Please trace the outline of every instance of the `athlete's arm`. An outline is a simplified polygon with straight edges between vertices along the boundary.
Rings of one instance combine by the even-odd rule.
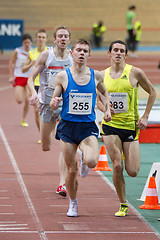
[[[35,61],[32,61],[29,55],[28,55],[27,59],[23,67],[22,68],[22,72],[24,73],[28,71],[35,63]]]
[[[102,95],[97,89],[97,106],[100,111],[105,112],[105,107],[102,101]],[[110,109],[111,115],[115,115],[115,110],[112,108],[113,104],[108,105],[110,106]]]
[[[141,129],[144,130],[146,128],[150,112],[154,104],[154,102],[156,98],[156,91],[155,89],[145,74],[141,69],[137,68],[133,68],[133,73],[135,77],[136,78],[138,83],[149,95],[147,102],[146,108],[144,113],[142,117],[138,120],[137,126]]]
[[[106,110],[104,105],[102,101],[100,96],[100,92],[97,90],[97,106],[100,111],[105,112],[105,110]]]
[[[11,57],[10,61],[9,62],[9,71],[10,77],[9,82],[13,84],[14,82],[14,73],[15,65],[17,57],[17,50],[15,49],[12,56]]]
[[[48,56],[48,54],[49,54],[47,50],[43,52],[39,55],[39,56],[33,68],[29,78],[28,79],[27,85],[31,93],[30,103],[31,105],[35,105],[38,101],[38,96],[36,91],[35,90],[34,85],[34,81],[37,75],[42,71],[45,66]]]
[[[60,97],[62,93],[64,88],[64,84],[66,79],[66,75],[65,71],[63,71],[61,72],[56,75],[55,82],[55,90],[54,90],[52,98],[50,102],[50,107],[54,110],[56,110],[57,109],[59,104],[62,100],[64,98]]]
[[[103,82],[103,76],[100,72],[96,71],[95,72],[95,78],[97,83],[96,83],[98,91],[100,92],[102,96],[101,95],[101,99],[105,108],[104,113],[104,120],[107,122],[111,120],[111,114],[109,104],[110,106],[108,91],[107,91]]]

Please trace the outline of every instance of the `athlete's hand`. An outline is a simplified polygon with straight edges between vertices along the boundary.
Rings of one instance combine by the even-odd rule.
[[[110,109],[111,115],[115,115],[115,110],[111,107],[113,107],[113,104],[110,104]]]
[[[104,114],[104,120],[107,122],[111,121],[111,114],[110,110],[107,110]]]
[[[35,105],[38,103],[38,96],[36,92],[34,93],[33,93],[29,99],[30,105],[34,106]]]
[[[9,83],[13,85],[15,82],[14,76],[13,78],[12,76],[9,80]]]
[[[50,107],[54,110],[56,110],[57,109],[59,104],[63,99],[62,97],[55,97],[51,99],[50,103]]]
[[[137,127],[142,130],[146,130],[145,129],[147,126],[148,121],[148,117],[142,117],[138,120],[137,125]]]

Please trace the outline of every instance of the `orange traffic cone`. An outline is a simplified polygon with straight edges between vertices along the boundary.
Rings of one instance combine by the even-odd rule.
[[[160,205],[159,204],[157,191],[156,186],[155,177],[151,176],[153,177],[150,177],[149,183],[147,191],[144,205],[139,206],[140,209],[153,209],[151,210],[158,209],[156,210],[160,209]]]
[[[91,170],[96,171],[113,171],[111,170],[113,169],[109,168],[108,163],[106,152],[105,146],[103,145],[102,144],[100,151],[99,159],[98,163],[96,167]]]

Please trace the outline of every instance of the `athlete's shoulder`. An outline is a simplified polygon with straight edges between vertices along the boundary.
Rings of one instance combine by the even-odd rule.
[[[104,70],[103,69],[104,76],[108,73],[110,72],[111,67],[112,66],[108,67]]]
[[[102,71],[100,71],[94,70],[95,75],[95,79],[99,81],[103,81],[104,75],[103,76]]]
[[[66,77],[67,73],[66,70],[62,70],[64,71],[59,71],[61,72],[57,73],[57,76],[61,78]]]
[[[137,67],[133,66],[132,65],[131,71],[134,73],[139,73],[143,72],[143,70]]]

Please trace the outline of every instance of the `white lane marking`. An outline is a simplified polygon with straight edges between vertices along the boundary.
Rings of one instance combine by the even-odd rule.
[[[6,87],[1,87],[0,90],[1,91],[7,90],[13,87],[11,86],[4,86]]]
[[[2,64],[1,63],[0,68],[8,68],[8,64]]]
[[[129,203],[129,206],[132,210],[138,217],[140,219],[146,223],[149,227],[153,229],[155,235],[156,235],[160,236],[159,232],[157,232],[157,231],[152,225],[152,228],[149,224],[137,210]],[[108,179],[108,178],[103,175],[100,171],[96,171],[101,177],[111,188],[113,190],[116,192],[116,190],[114,186]]]
[[[0,221],[0,223],[13,223],[13,224],[17,222],[15,221]]]
[[[1,228],[0,226],[0,231],[2,231],[7,230],[5,231],[14,230],[24,230],[29,228],[27,227],[19,227],[11,228],[13,227],[9,228]]]
[[[11,207],[13,205],[0,205],[0,207]]]
[[[116,232],[103,231],[105,232],[101,231],[44,231],[45,234],[72,234],[70,233],[75,234],[128,234],[126,235],[131,234],[143,234],[141,235],[146,234],[144,235],[148,234],[152,234],[156,235],[154,234],[156,233],[147,231],[145,232],[127,232],[129,231],[123,232],[114,231]],[[32,234],[36,234],[40,232],[38,231],[0,231],[0,233],[6,232],[9,233],[19,233],[30,234],[28,233]]]
[[[14,226],[28,226],[28,224],[0,224],[0,227],[5,227],[5,226],[9,227]]]
[[[13,154],[7,140],[0,124],[0,134],[6,149],[13,167],[17,177],[19,183],[25,199],[32,217],[35,223],[38,230],[39,235],[42,240],[46,240],[49,238],[47,238],[37,214],[35,209],[28,192],[26,187],[19,169]]]
[[[0,197],[1,200],[5,200],[10,199],[9,197]]]
[[[16,213],[0,213],[0,215],[14,215]]]
[[[51,207],[68,207],[68,205],[48,205]]]

